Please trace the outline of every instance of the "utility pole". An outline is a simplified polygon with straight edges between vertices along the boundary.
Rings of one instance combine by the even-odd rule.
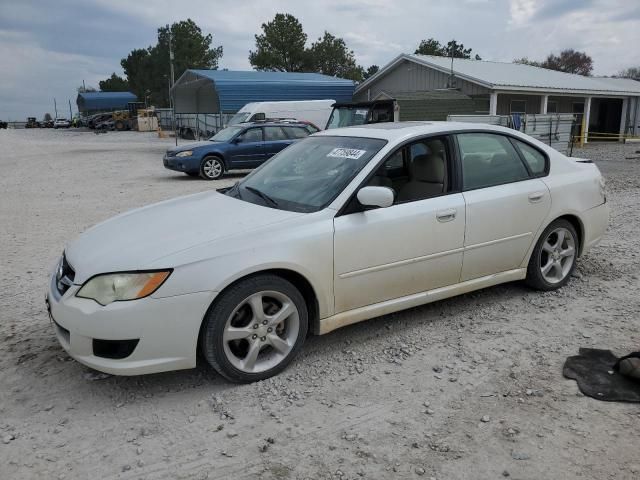
[[[85,80],[83,78],[83,93],[86,92]]]
[[[71,122],[73,118],[72,109],[70,99],[69,100],[69,108],[70,114],[69,121]]]
[[[170,105],[172,109],[172,121],[174,129],[175,144],[178,145],[177,134],[177,129],[175,117],[175,103],[173,97],[173,87],[175,82],[174,73],[174,66],[173,62],[174,60],[174,56],[172,44],[171,31],[171,25],[168,29],[169,41],[169,50],[170,70],[171,80],[170,101]]]
[[[55,117],[57,120],[58,116],[57,109],[57,105],[55,97],[54,98],[54,105]]]

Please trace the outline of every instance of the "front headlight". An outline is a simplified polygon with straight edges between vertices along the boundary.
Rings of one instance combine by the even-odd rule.
[[[139,299],[152,294],[161,286],[171,273],[171,270],[163,271],[140,272],[104,274],[98,275],[93,277],[84,284],[76,294],[77,297],[85,298],[94,300],[104,306],[116,301],[121,301]]]
[[[189,150],[188,151],[184,151],[180,152],[175,155],[177,157],[188,157],[192,156],[193,152],[194,151]]]

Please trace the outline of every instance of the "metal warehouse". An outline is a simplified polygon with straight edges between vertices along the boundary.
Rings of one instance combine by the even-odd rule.
[[[80,112],[87,113],[120,110],[127,109],[128,103],[137,101],[137,96],[130,92],[82,92],[78,94],[76,102]]]
[[[585,138],[591,130],[593,139],[598,135],[618,135],[623,134],[640,135],[640,82],[631,79],[591,77],[565,73],[528,65],[432,56],[402,54],[357,87],[354,96],[355,101],[372,100],[414,92],[432,91],[442,89],[456,89],[474,99],[480,113],[495,115],[563,113],[580,114],[584,116]]]
[[[175,112],[179,114],[218,113],[235,113],[248,103],[266,101],[289,101],[333,99],[337,101],[351,101],[355,87],[354,81],[312,73],[208,70],[187,70],[176,82],[173,89]]]

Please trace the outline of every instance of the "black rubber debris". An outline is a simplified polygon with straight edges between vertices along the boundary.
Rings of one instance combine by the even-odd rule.
[[[619,402],[640,402],[640,381],[620,374],[615,368],[619,359],[609,350],[581,348],[578,356],[572,356],[567,359],[563,368],[563,375],[567,378],[576,380],[580,391],[585,395],[602,401]]]

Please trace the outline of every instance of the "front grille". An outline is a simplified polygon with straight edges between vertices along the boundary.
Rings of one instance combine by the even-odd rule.
[[[57,269],[56,274],[56,286],[58,291],[62,296],[70,288],[73,283],[75,276],[75,272],[68,262],[64,253],[63,255]]]

